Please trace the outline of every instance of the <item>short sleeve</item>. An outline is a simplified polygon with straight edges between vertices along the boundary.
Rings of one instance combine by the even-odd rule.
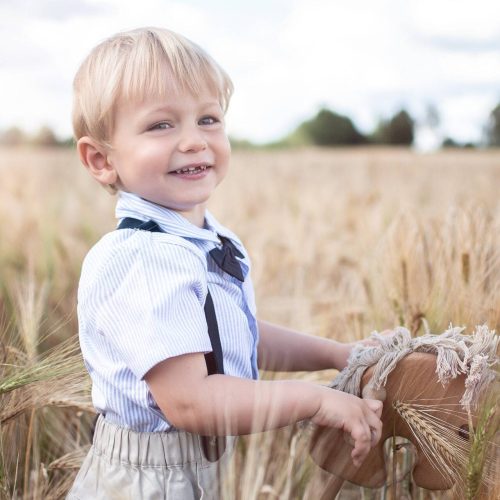
[[[156,364],[168,358],[192,352],[208,352],[212,350],[207,330],[204,308],[207,287],[206,280],[206,263],[191,249],[183,245],[168,241],[168,237],[156,238],[153,233],[140,233],[141,244],[116,253],[104,268],[100,280],[106,281],[106,289],[110,290],[103,299],[101,304],[96,304],[96,328],[119,354],[128,368],[140,379]]]

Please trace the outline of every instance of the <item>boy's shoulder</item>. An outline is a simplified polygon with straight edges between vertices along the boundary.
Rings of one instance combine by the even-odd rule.
[[[113,230],[104,235],[89,251],[85,257],[82,266],[82,275],[90,271],[94,276],[106,270],[115,270],[139,261],[170,261],[174,264],[180,264],[184,261],[200,265],[206,270],[206,257],[200,249],[183,237],[165,233],[160,233],[131,229]]]

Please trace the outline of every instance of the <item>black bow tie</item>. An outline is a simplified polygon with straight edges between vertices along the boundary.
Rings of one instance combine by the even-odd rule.
[[[240,262],[238,261],[236,257],[243,258],[244,256],[228,238],[218,235],[219,238],[222,243],[222,248],[214,248],[209,253],[210,255],[221,269],[240,281],[244,282],[244,277]]]

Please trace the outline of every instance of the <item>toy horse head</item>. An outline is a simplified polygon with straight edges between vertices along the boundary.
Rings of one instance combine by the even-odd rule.
[[[382,416],[383,428],[380,441],[370,452],[360,468],[355,467],[351,459],[352,446],[345,440],[343,431],[324,427],[317,427],[313,435],[311,445],[311,456],[320,467],[333,474],[360,486],[371,487],[382,487],[386,482],[386,469],[383,446],[385,439],[394,436],[399,436],[407,439],[415,446],[417,458],[413,471],[413,480],[418,486],[431,490],[449,490],[454,484],[453,476],[442,469],[447,467],[453,469],[454,459],[447,444],[452,442],[451,433],[454,433],[457,440],[463,440],[466,446],[469,438],[468,428],[470,424],[467,412],[462,410],[460,404],[465,388],[465,375],[460,375],[443,385],[438,381],[436,370],[436,355],[427,353],[414,352],[401,359],[389,376],[383,390],[367,395],[370,390],[369,382],[375,367],[368,368],[364,373],[361,384],[366,397],[385,399]],[[429,420],[421,417],[426,414],[413,409],[417,401],[420,408],[427,406],[432,409],[432,421],[441,423],[448,431],[448,436],[438,427],[433,428]],[[437,455],[431,458],[425,444],[430,439]],[[472,415],[472,426],[477,423]],[[436,464],[444,466],[437,469]]]

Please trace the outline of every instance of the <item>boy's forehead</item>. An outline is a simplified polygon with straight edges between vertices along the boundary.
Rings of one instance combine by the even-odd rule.
[[[153,80],[148,79],[144,80],[144,75],[132,81],[125,81],[119,92],[118,99],[118,105],[123,105],[131,102],[135,105],[140,106],[147,105],[156,101],[173,101],[188,95],[191,97],[203,96],[203,98],[212,95],[216,100],[220,100],[221,90],[215,81],[194,75],[182,77],[174,74],[172,70],[167,67],[162,67],[158,74],[154,76]]]
[[[140,113],[148,113],[165,110],[171,108],[181,107],[188,102],[198,106],[220,105],[219,95],[207,89],[195,94],[188,91],[182,92],[174,92],[164,95],[151,95],[127,99],[121,98],[117,104],[117,110],[125,110]]]
[[[121,98],[117,101],[116,112],[115,116],[119,122],[121,118],[129,118],[133,116],[139,119],[144,118],[155,113],[165,111],[176,111],[187,107],[206,108],[214,106],[221,106],[220,99],[216,92],[208,88],[206,88],[195,94],[185,89],[185,91],[174,89],[169,93],[141,96],[130,98]]]

